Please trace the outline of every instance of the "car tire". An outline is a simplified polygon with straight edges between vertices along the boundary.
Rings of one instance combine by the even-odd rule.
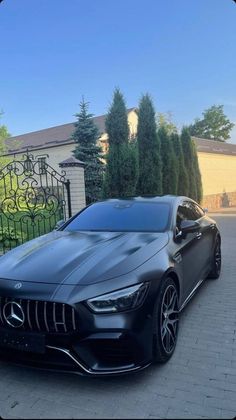
[[[220,275],[221,271],[221,241],[219,236],[217,236],[215,243],[214,250],[212,266],[212,268],[208,276],[209,279],[218,279]]]
[[[160,363],[164,363],[168,361],[174,352],[176,344],[178,332],[179,311],[178,304],[178,293],[176,285],[172,278],[166,277],[161,284],[155,304],[153,316],[153,362]]]

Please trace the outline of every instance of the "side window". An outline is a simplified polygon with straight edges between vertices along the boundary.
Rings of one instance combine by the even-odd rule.
[[[202,215],[198,209],[194,204],[194,203],[186,201],[181,205],[178,207],[177,216],[177,220],[176,224],[178,229],[180,229],[180,225],[182,220],[196,220],[203,216]]]
[[[185,203],[184,201],[184,207],[186,208],[187,214],[187,220],[196,220],[200,218],[199,213],[196,208],[194,204],[194,203],[186,201]]]
[[[205,214],[203,210],[202,211],[201,207],[194,203],[193,204],[193,205],[198,215],[198,218],[200,218],[204,216]]]
[[[176,222],[177,230],[180,230],[180,225],[183,220],[187,220],[188,218],[188,211],[184,205],[180,205],[178,208],[177,213],[177,220]]]
[[[45,174],[46,172],[46,157],[40,157],[38,158],[39,168],[39,173],[41,174]]]
[[[32,162],[29,158],[25,160],[24,163],[24,171],[29,172],[31,172],[33,170],[33,166]]]

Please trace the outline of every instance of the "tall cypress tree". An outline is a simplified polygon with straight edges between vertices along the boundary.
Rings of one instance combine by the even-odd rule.
[[[177,183],[177,195],[184,196],[188,196],[189,187],[189,183],[188,176],[185,166],[183,151],[182,146],[179,135],[177,133],[173,133],[171,136],[171,140],[173,145],[176,158]]]
[[[203,192],[201,175],[199,165],[197,152],[196,147],[194,142],[192,140],[193,148],[194,165],[194,169],[196,180],[196,201],[199,203],[201,203],[203,196]]]
[[[4,155],[7,151],[5,140],[10,137],[10,134],[6,126],[0,124],[0,170],[7,166],[6,165],[10,163],[12,159]],[[18,187],[16,175],[15,177],[12,172],[11,177],[8,177],[4,178],[4,184],[2,181],[0,184],[0,202],[1,204],[2,199],[12,191],[13,191]],[[0,120],[2,115],[0,111]],[[18,147],[18,144],[13,145]]]
[[[157,129],[155,119],[155,110],[150,96],[147,94],[141,98],[139,106],[138,117],[137,139],[139,159],[139,180],[137,189],[137,193],[141,195],[162,195],[162,172],[160,152],[160,142],[157,133]]]
[[[84,97],[80,103],[80,112],[76,114],[77,120],[75,124],[75,130],[71,138],[76,142],[76,147],[73,153],[75,157],[85,163],[85,184],[86,204],[89,204],[98,200],[101,196],[103,176],[102,149],[97,143],[100,136],[99,131],[92,118],[93,114],[88,113],[88,103],[84,102]]]
[[[196,198],[196,182],[194,174],[193,161],[194,163],[193,155],[193,151],[191,137],[189,133],[189,131],[187,127],[183,127],[181,134],[181,142],[183,151],[185,166],[186,169],[189,182],[188,194],[187,195],[191,198],[195,200]]]
[[[108,135],[108,140],[109,148],[108,152],[104,188],[104,197],[122,197],[134,195],[135,193],[138,176],[138,169],[137,154],[133,143],[129,143],[129,128],[128,124],[127,111],[124,98],[119,89],[115,89],[112,103],[106,118],[106,131]]]
[[[158,129],[158,135],[160,139],[161,148],[162,168],[162,184],[163,194],[171,194],[176,195],[177,193],[178,171],[176,159],[172,142],[166,128],[163,126]]]
[[[201,180],[201,176],[198,164],[197,151],[196,153],[195,145],[192,140],[189,131],[187,127],[183,127],[181,135],[181,141],[183,150],[185,165],[187,172],[189,181],[189,185],[188,196],[193,199],[197,201],[201,200],[202,193]]]

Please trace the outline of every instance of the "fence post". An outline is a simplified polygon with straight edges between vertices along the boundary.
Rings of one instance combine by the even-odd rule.
[[[69,195],[67,189],[66,204],[66,219],[70,217],[70,211],[72,216],[80,210],[86,205],[85,194],[84,169],[84,163],[80,161],[74,157],[71,157],[59,163],[60,168],[62,168],[66,173],[65,177],[67,180],[67,184],[69,188]]]

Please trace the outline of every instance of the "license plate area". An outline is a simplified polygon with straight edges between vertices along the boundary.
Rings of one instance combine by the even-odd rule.
[[[45,353],[45,336],[42,334],[34,334],[22,331],[0,331],[0,347],[27,352],[39,353],[41,354]]]

